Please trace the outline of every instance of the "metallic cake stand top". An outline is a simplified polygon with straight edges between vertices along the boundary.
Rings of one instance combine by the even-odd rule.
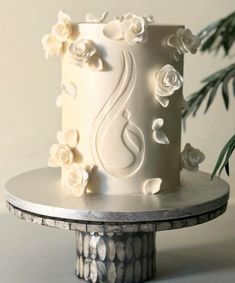
[[[156,195],[147,196],[143,195],[131,195],[127,196],[119,195],[86,195],[79,198],[73,196],[60,185],[60,171],[55,169],[48,168],[44,168],[22,174],[10,180],[6,186],[6,194],[7,202],[16,210],[31,214],[39,215],[43,218],[62,220],[69,222],[89,222],[94,224],[101,223],[109,223],[126,224],[131,223],[171,221],[178,219],[189,219],[194,216],[207,215],[207,221],[216,217],[216,213],[210,217],[208,213],[219,211],[218,215],[224,212],[229,196],[229,187],[227,183],[219,178],[215,178],[211,183],[210,175],[202,172],[182,172],[181,177],[181,185],[179,190],[174,192],[161,193]]]

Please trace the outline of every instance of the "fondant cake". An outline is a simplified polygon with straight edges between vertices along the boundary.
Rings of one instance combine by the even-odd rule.
[[[51,33],[44,36],[42,42],[47,57],[61,55],[62,65],[62,77],[61,86],[62,94],[57,97],[56,105],[62,108],[62,127],[57,135],[57,142],[50,148],[49,166],[62,168],[62,184],[76,196],[92,193],[111,194],[153,194],[176,190],[180,187],[180,171],[183,167],[188,170],[198,170],[198,164],[206,157],[202,152],[187,144],[182,153],[180,148],[181,140],[181,109],[187,106],[182,96],[183,76],[183,64],[184,54],[188,52],[194,54],[200,44],[200,38],[192,34],[190,30],[181,25],[160,25],[154,21],[152,17],[143,17],[128,13],[113,20],[104,22],[107,12],[97,19],[91,14],[87,14],[85,23],[73,23],[68,15],[61,11],[58,15],[58,21],[52,29]]]

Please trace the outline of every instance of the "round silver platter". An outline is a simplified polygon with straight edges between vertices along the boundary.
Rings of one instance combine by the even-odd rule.
[[[212,181],[210,181],[210,175],[202,172],[189,172],[183,171],[181,174],[181,184],[179,190],[172,192],[160,193],[155,195],[147,196],[141,194],[131,195],[109,195],[93,194],[85,195],[79,198],[73,196],[61,186],[60,179],[60,170],[48,168],[44,168],[25,173],[17,176],[9,181],[6,186],[6,194],[7,202],[13,206],[24,211],[44,216],[79,221],[126,223],[170,220],[180,218],[185,218],[196,215],[201,215],[225,206],[229,198],[229,187],[227,183],[221,179],[217,177]]]

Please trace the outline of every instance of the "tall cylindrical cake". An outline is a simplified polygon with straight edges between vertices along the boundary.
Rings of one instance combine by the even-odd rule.
[[[55,49],[50,52],[59,51],[62,55],[62,94],[58,102],[62,107],[62,129],[57,136],[58,144],[52,146],[50,153],[50,166],[62,166],[62,179],[64,186],[70,188],[79,196],[85,193],[118,194],[153,194],[177,189],[180,182],[180,150],[183,68],[183,54],[189,51],[194,54],[193,48],[197,49],[200,41],[181,25],[160,25],[153,23],[151,19],[128,14],[106,23],[94,22],[73,24],[68,16],[61,11],[57,25],[53,28],[52,39]]]

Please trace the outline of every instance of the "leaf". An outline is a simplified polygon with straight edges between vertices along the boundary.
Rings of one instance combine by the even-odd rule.
[[[199,35],[203,40],[204,41],[202,45],[201,49],[202,53],[206,51],[211,52],[213,49],[217,54],[220,49],[223,49],[225,53],[225,56],[227,56],[233,45],[235,41],[235,12],[232,12],[232,13],[225,17],[211,24],[199,32]],[[217,39],[219,38],[220,40]]]
[[[189,97],[187,101],[188,105],[188,108],[182,111],[182,119],[186,119],[191,113],[194,117],[202,104],[207,98],[207,103],[205,108],[204,113],[206,113],[214,100],[215,97],[218,92],[220,85],[222,85],[222,95],[226,110],[228,110],[229,106],[229,90],[228,85],[231,79],[233,80],[233,90],[235,94],[235,64],[232,64],[218,71],[217,71],[203,80],[204,85],[197,91],[191,95]]]
[[[235,146],[235,144],[232,144],[229,148],[225,157],[225,159],[220,169],[219,174],[220,175],[225,166],[229,163],[229,160],[234,150]]]
[[[233,93],[234,97],[235,95],[235,76],[232,81]]]
[[[229,168],[229,163],[228,161],[225,165],[225,169],[228,176],[230,175]]]
[[[229,102],[228,87],[228,82],[225,80],[222,85],[222,93],[224,102],[226,109],[227,111],[229,107]]]
[[[211,91],[209,97],[204,113],[206,113],[211,105],[217,93],[217,91],[221,81],[219,79]]]
[[[231,148],[233,148],[233,150],[232,149],[231,154],[227,154],[226,158],[223,164],[225,166],[228,161],[235,147],[235,135],[233,135],[225,145],[220,153],[215,166],[213,171],[211,175],[211,180],[213,179],[222,163],[225,157],[226,152]]]

